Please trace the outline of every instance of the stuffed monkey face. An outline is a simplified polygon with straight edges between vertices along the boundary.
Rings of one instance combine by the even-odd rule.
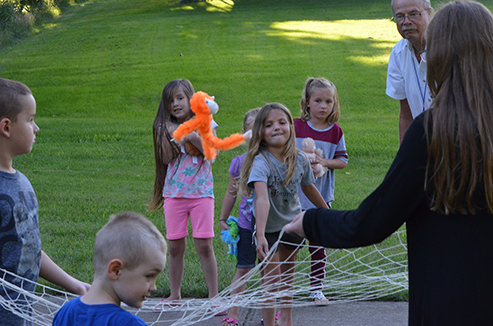
[[[216,114],[218,111],[218,106],[216,102],[215,103],[214,98],[212,95],[211,99],[210,99],[206,97],[205,100],[206,104],[209,108],[211,114]]]

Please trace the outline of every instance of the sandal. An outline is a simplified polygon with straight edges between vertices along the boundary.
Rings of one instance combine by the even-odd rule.
[[[220,321],[222,322],[222,326],[239,326],[239,321],[235,319],[226,317],[225,317]]]
[[[316,306],[325,306],[329,305],[329,299],[327,299],[321,291],[313,291],[315,292],[311,292],[310,297],[314,302]]]
[[[277,326],[278,324],[278,320],[280,316],[281,312],[282,311],[278,311],[275,316],[275,324],[273,325]],[[261,321],[261,325],[264,325],[263,320],[262,318]]]

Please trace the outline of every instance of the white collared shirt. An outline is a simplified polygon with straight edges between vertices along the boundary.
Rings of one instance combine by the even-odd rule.
[[[386,94],[392,98],[399,100],[407,99],[412,112],[413,119],[421,113],[430,107],[432,100],[431,95],[426,80],[426,71],[427,67],[425,53],[422,54],[422,60],[418,63],[411,43],[406,39],[401,39],[393,48],[389,60],[388,69]]]

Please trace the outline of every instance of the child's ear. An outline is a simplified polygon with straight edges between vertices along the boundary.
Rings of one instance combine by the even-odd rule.
[[[8,138],[10,138],[11,120],[7,118],[4,118],[0,120],[0,134]]]
[[[123,262],[119,259],[114,259],[109,262],[107,270],[108,275],[111,280],[118,280],[122,272],[124,266]]]

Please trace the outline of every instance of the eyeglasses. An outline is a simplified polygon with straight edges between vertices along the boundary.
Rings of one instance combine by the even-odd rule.
[[[427,11],[425,10],[424,10],[420,12],[414,11],[416,12],[412,12],[408,15],[402,14],[398,14],[393,17],[392,18],[393,21],[397,23],[402,23],[404,22],[406,17],[408,17],[410,21],[416,22],[420,20],[423,12]]]

